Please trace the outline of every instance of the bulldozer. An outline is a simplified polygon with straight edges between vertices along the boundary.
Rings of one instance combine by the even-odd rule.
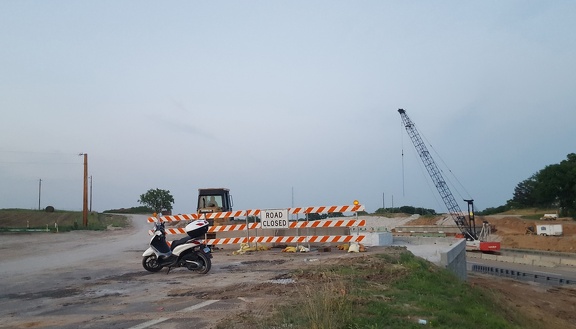
[[[225,188],[199,188],[198,191],[198,197],[197,212],[201,213],[224,212],[231,211],[233,206],[232,199],[229,189]]]
[[[536,229],[534,225],[529,225],[531,226],[527,226],[525,232],[526,235],[536,235]]]
[[[202,214],[232,211],[233,203],[232,195],[230,194],[230,190],[226,188],[199,188],[198,193],[197,213]],[[230,224],[233,218],[222,218],[220,219],[207,219],[210,225],[214,225],[214,226]],[[208,233],[206,238],[212,239],[216,237],[215,233]]]

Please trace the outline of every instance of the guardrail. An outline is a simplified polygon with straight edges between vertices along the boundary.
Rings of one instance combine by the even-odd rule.
[[[551,285],[576,285],[576,280],[571,279],[567,279],[557,276],[539,274],[496,267],[483,265],[473,264],[472,267],[472,271],[481,273],[510,278],[518,280],[529,281]]]

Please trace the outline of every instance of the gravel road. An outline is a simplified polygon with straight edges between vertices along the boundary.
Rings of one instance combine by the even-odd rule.
[[[234,249],[221,249],[214,252],[212,271],[205,275],[200,275],[182,268],[173,269],[168,275],[165,269],[157,273],[149,273],[142,268],[141,255],[148,246],[150,224],[146,222],[147,216],[131,216],[132,228],[100,232],[80,231],[65,233],[45,233],[0,235],[0,328],[125,328],[134,329],[157,328],[205,328],[216,328],[216,324],[233,314],[246,311],[263,312],[278,300],[278,284],[273,281],[284,277],[292,270],[309,266],[317,266],[327,258],[356,256],[336,250],[328,253],[283,253],[275,249],[271,251],[233,255]]]

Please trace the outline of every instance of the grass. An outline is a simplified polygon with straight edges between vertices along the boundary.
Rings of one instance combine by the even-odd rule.
[[[109,226],[116,227],[127,227],[128,221],[125,216],[119,215],[105,214],[93,212],[88,214],[88,225],[84,228],[83,222],[82,212],[74,211],[60,211],[48,212],[37,210],[15,209],[0,209],[0,232],[24,230],[37,230],[54,232],[57,231],[62,232],[80,229],[85,230],[106,230]]]
[[[553,209],[531,208],[523,208],[521,209],[514,209],[498,214],[501,215],[518,215],[521,219],[530,220],[540,221],[540,219],[546,214],[556,214],[558,209]],[[576,218],[572,218],[573,221]]]
[[[298,284],[295,288],[297,297],[277,306],[273,316],[257,320],[247,315],[245,324],[226,325],[227,328],[298,328],[321,329],[421,328],[420,320],[425,320],[428,327],[441,328],[529,328],[534,326],[519,315],[509,312],[496,295],[479,287],[473,287],[466,283],[458,280],[453,274],[407,252],[403,251],[395,254],[384,254],[341,260],[340,264],[312,270],[302,270],[292,274]]]

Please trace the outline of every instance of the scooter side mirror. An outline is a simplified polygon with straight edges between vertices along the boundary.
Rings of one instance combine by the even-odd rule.
[[[160,232],[164,233],[165,231],[165,227],[164,222],[158,223],[157,221],[155,224],[155,232]]]

